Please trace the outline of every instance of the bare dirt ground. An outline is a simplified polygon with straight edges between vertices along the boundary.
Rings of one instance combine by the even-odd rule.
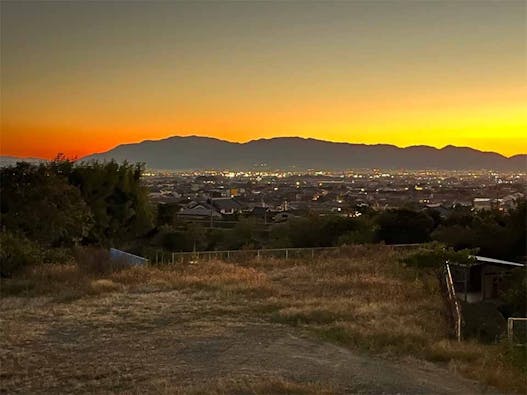
[[[324,341],[305,328],[274,323],[254,313],[259,307],[242,299],[239,303],[225,302],[225,297],[206,291],[172,290],[152,290],[152,291],[113,293],[62,303],[43,297],[24,298],[12,297],[3,299],[0,304],[1,324],[0,353],[1,391],[7,393],[306,393],[466,394],[489,392],[488,388],[460,376],[441,366],[408,357],[392,357],[372,356]]]

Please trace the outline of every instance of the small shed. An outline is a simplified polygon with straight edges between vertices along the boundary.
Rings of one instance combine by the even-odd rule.
[[[473,256],[475,262],[469,265],[461,265],[451,261],[452,274],[454,285],[458,298],[469,303],[475,303],[490,300],[498,300],[502,294],[506,291],[507,277],[511,275],[512,270],[526,265],[519,263],[479,256]]]

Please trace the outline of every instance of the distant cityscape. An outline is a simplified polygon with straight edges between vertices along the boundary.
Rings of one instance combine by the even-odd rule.
[[[419,171],[400,171],[367,170],[343,172],[314,172],[299,174],[286,171],[266,172],[241,172],[219,171],[183,172],[149,171],[144,174],[144,181],[149,191],[151,202],[176,208],[179,219],[193,221],[230,221],[246,217],[256,217],[269,223],[286,221],[290,218],[315,213],[319,215],[338,215],[346,217],[357,217],[369,210],[381,211],[390,208],[435,209],[445,218],[455,207],[463,207],[475,210],[495,210],[506,211],[515,207],[517,200],[524,197],[527,179],[527,173]]]

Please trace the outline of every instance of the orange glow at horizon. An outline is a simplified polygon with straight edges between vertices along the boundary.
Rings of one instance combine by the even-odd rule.
[[[53,158],[58,152],[72,158],[109,150],[120,144],[161,139],[172,136],[199,135],[241,143],[261,138],[294,136],[340,142],[396,145],[465,146],[510,156],[527,152],[527,113],[525,11],[524,2],[357,2],[330,3],[168,3],[158,2],[106,3],[1,2],[2,58],[0,113],[0,155]]]
[[[202,109],[204,116],[199,116],[199,111],[187,109],[184,116],[174,116],[168,109],[154,117],[147,113],[140,116],[136,114],[130,122],[123,113],[117,121],[107,114],[102,121],[89,119],[90,114],[80,108],[76,109],[75,116],[64,118],[58,110],[55,119],[52,111],[36,113],[34,117],[46,122],[32,124],[19,120],[3,119],[0,149],[1,155],[32,156],[50,159],[60,152],[71,158],[108,150],[118,145],[167,138],[175,135],[182,136],[196,135],[216,138],[234,142],[245,142],[260,138],[294,136],[340,142],[372,144],[391,144],[402,147],[413,145],[429,145],[440,149],[446,145],[467,146],[480,150],[497,152],[509,156],[527,152],[527,140],[524,136],[527,125],[527,117],[521,99],[522,89],[511,89],[506,94],[494,92],[479,92],[469,95],[458,93],[453,100],[442,94],[423,97],[415,96],[395,102],[388,99],[394,92],[375,95],[368,100],[341,99],[330,102],[304,100],[302,104],[296,100],[294,107],[283,104],[280,110],[273,113],[270,107],[272,103],[262,107],[238,105],[238,113],[231,109],[236,105],[228,103],[223,108],[216,102],[216,111]],[[476,102],[473,96],[479,96],[485,103]]]

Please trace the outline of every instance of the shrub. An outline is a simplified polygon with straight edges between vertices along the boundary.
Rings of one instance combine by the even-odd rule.
[[[29,266],[38,262],[39,260],[39,250],[34,243],[23,237],[14,234],[10,232],[0,232],[0,275],[3,277],[9,277],[23,270]]]
[[[523,317],[527,316],[527,268],[518,268],[513,270],[512,274],[508,279],[508,285],[507,290],[503,296],[510,314],[513,315]]]
[[[123,261],[112,259],[110,257],[109,251],[103,248],[89,247],[83,247],[81,248],[77,248],[74,252],[75,260],[80,271],[87,274],[98,275],[103,275],[112,273],[123,269],[129,266]]]
[[[422,269],[433,269],[437,270],[441,269],[446,262],[450,262],[460,264],[466,264],[470,265],[473,261],[472,254],[475,254],[475,250],[467,250],[455,251],[450,248],[444,248],[439,245],[431,244],[429,248],[425,249],[419,249],[414,253],[402,259],[402,262],[407,265]]]

